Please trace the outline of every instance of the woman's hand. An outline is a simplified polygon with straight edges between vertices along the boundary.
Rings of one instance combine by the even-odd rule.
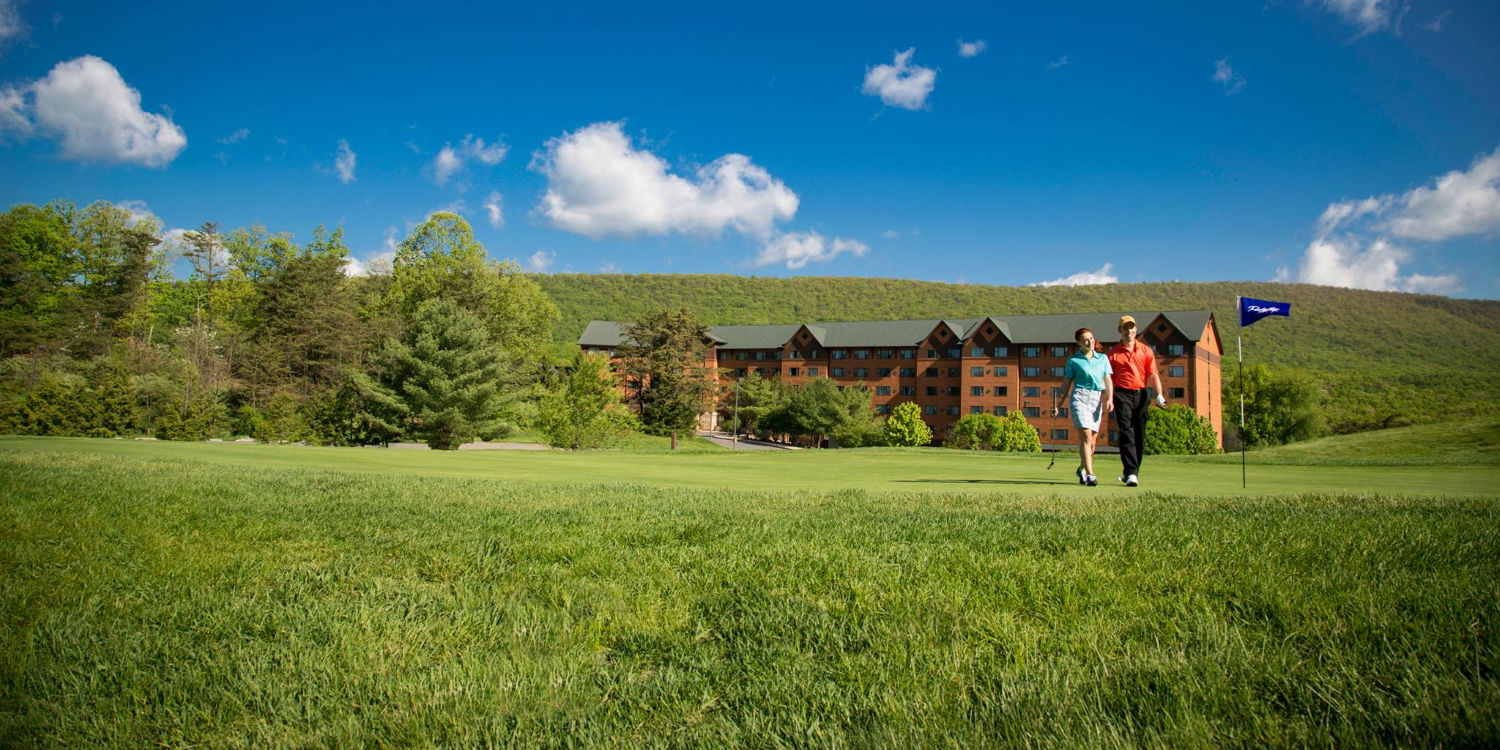
[[[1060,408],[1055,406],[1052,409],[1052,416],[1055,417],[1059,416]]]

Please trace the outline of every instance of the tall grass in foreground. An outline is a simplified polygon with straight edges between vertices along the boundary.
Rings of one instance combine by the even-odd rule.
[[[35,453],[0,455],[0,746],[722,746],[1216,746],[1493,745],[1500,740],[1500,529],[1497,499],[1304,496],[1242,500],[1152,495],[1074,499],[958,495],[689,492],[637,486],[537,486],[488,481],[254,469],[112,457]]]

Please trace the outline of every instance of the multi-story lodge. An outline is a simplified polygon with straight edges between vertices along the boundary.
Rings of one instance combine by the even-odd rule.
[[[725,393],[752,371],[796,384],[817,377],[830,377],[843,387],[862,383],[872,391],[875,412],[887,415],[898,402],[918,403],[938,442],[944,439],[961,416],[985,412],[1002,416],[1019,411],[1039,433],[1046,448],[1077,444],[1066,411],[1054,419],[1050,410],[1060,394],[1065,363],[1074,350],[1073,335],[1078,328],[1089,328],[1106,347],[1118,341],[1117,323],[1121,315],[1132,315],[1140,327],[1139,338],[1155,350],[1163,388],[1169,403],[1185,404],[1209,419],[1222,443],[1222,416],[1220,366],[1222,347],[1210,310],[1183,311],[991,316],[979,318],[719,326],[708,329],[713,340],[705,365],[717,371]],[[611,353],[622,341],[621,326],[614,322],[591,321],[577,342],[585,350]],[[1111,419],[1107,444],[1118,444],[1118,434]]]

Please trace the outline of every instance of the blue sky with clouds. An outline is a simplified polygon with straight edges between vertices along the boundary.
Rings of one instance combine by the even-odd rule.
[[[305,239],[316,225],[342,226],[358,261],[368,266],[434,209],[464,214],[491,253],[537,270],[881,276],[1006,285],[1060,282],[1271,279],[1500,298],[1500,5],[1482,0],[1286,0],[1268,3],[876,4],[515,4],[97,3],[0,0],[0,202],[124,200],[173,228],[260,223]]]

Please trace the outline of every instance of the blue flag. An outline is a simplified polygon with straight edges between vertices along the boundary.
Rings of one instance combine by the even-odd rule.
[[[1276,315],[1290,317],[1290,303],[1277,302],[1245,297],[1239,297],[1239,306],[1240,324],[1242,328],[1250,325],[1268,316]]]

